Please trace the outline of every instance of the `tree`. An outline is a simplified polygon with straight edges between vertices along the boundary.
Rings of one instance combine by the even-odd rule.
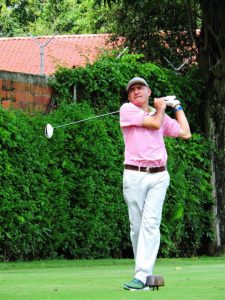
[[[92,33],[105,32],[105,16],[110,9],[105,7],[97,9],[93,9],[94,0],[86,0],[82,1],[78,0],[64,0],[60,1],[52,0],[2,0],[0,7],[0,36],[15,36],[27,34],[29,32],[35,35],[51,35],[57,31],[60,34],[71,33],[69,34]]]
[[[219,254],[222,253],[225,242],[225,180],[224,176],[225,158],[224,144],[225,132],[224,124],[225,122],[225,60],[225,22],[223,14],[225,10],[225,1],[216,0],[212,1],[201,0],[200,2],[202,13],[202,23],[200,39],[198,43],[199,54],[198,59],[200,72],[205,82],[206,88],[202,105],[205,118],[205,131],[210,138],[214,141],[214,149],[212,159],[212,182],[215,202],[214,213],[215,218],[216,238],[213,249],[211,251]]]
[[[128,28],[122,32],[132,50],[142,52],[146,50],[146,43],[150,43],[153,37],[162,30],[167,40],[168,36],[168,30],[177,34],[177,30],[174,30],[178,17],[180,27],[179,31],[185,32],[188,39],[188,43],[184,43],[182,49],[185,49],[191,41],[191,49],[196,49],[198,66],[201,76],[205,83],[205,90],[202,99],[203,130],[214,143],[214,148],[212,151],[212,180],[213,194],[215,202],[213,209],[214,218],[215,242],[209,246],[209,254],[219,255],[223,252],[225,243],[225,184],[224,171],[225,163],[224,142],[225,100],[225,21],[224,17],[225,5],[225,0],[213,0],[211,1],[203,0],[111,0],[95,0],[96,5],[116,3],[120,10],[121,15],[126,12],[120,20],[119,28],[123,29],[124,24],[123,21],[127,19],[131,22],[135,20],[132,32],[130,33]],[[167,9],[175,6],[180,14],[176,14],[177,17]],[[160,47],[157,51],[165,51],[165,45],[159,43]],[[174,46],[174,34],[172,39],[168,39]],[[182,45],[181,42],[178,47],[179,52]],[[197,29],[200,29],[200,35],[197,34]],[[147,31],[142,29],[147,26]],[[137,37],[141,34],[141,40]],[[153,60],[157,58],[152,56]],[[151,22],[150,26],[147,25]]]
[[[178,3],[174,1],[169,1],[163,6],[149,8],[145,6],[143,9],[137,9],[136,6],[132,7],[125,3],[120,3],[117,7],[113,6],[111,14],[108,14],[107,24],[110,32],[111,32],[117,36],[122,36],[126,37],[126,44],[132,52],[144,54],[145,60],[160,64],[162,66],[169,67],[167,59],[177,66],[181,64],[183,59],[187,59],[189,56],[194,57],[196,54],[196,48],[193,43],[190,33],[187,29],[189,26],[188,17],[185,9],[182,3]]]

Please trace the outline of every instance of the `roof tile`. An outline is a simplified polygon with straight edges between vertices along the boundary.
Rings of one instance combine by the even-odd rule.
[[[112,47],[112,43],[109,43],[110,34],[83,34],[79,35],[56,35],[44,48],[44,74],[49,75],[54,73],[58,65],[64,66],[70,68],[77,66],[85,66],[87,59],[91,64],[96,60],[97,56],[101,51],[101,49],[108,49]],[[9,38],[0,38],[0,70],[36,74],[41,74],[41,57],[40,53],[41,47],[30,37],[13,37]],[[34,37],[43,45],[52,37],[49,36]]]

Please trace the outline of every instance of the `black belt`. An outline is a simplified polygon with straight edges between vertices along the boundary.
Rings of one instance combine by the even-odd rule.
[[[132,165],[125,165],[125,169],[134,170],[138,171],[145,172],[153,173],[162,172],[166,170],[166,167],[165,166],[157,167],[140,167]]]

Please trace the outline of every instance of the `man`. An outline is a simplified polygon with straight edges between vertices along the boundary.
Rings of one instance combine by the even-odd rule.
[[[147,82],[143,78],[135,77],[127,84],[128,98],[130,102],[122,105],[120,111],[120,124],[124,138],[125,148],[125,154],[123,182],[123,191],[125,200],[128,206],[128,210],[130,223],[130,234],[135,261],[135,277],[131,282],[124,284],[124,288],[130,290],[140,290],[147,289],[146,284],[147,276],[152,275],[152,271],[154,266],[158,251],[160,242],[160,227],[163,203],[164,201],[170,178],[166,168],[167,154],[164,143],[163,136],[177,137],[185,139],[189,139],[191,136],[189,125],[179,100],[174,96],[159,98],[154,99],[154,108],[149,106],[149,98],[151,94],[151,90]],[[175,115],[176,119],[170,118],[165,112],[166,106],[170,106],[174,108]]]

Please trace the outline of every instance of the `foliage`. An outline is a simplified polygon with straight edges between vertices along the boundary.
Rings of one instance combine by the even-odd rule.
[[[168,222],[162,223],[162,242],[161,253],[166,256],[171,255],[180,255],[184,253],[189,256],[196,255],[203,246],[207,240],[213,239],[214,234],[212,230],[209,226],[210,221],[212,217],[211,207],[213,204],[212,193],[211,195],[210,173],[209,168],[210,164],[212,143],[202,136],[198,134],[194,134],[191,139],[187,141],[171,139],[167,138],[166,143],[169,158],[168,161],[168,169],[171,176],[171,182],[167,194],[164,206],[163,217]]]
[[[0,6],[0,35],[7,36],[25,35],[29,32],[34,35],[51,35],[56,32],[60,34],[71,33],[69,34],[86,33],[95,33],[106,32],[105,23],[105,17],[110,10],[111,9],[105,7],[93,9],[94,0],[83,0],[85,1],[69,0],[58,1],[52,0],[26,0],[22,1],[18,0],[3,0]]]
[[[132,257],[129,235],[129,223],[126,206],[122,194],[123,150],[123,141],[117,114],[66,127],[55,129],[52,139],[48,140],[44,135],[44,128],[47,122],[55,126],[90,117],[100,113],[119,109],[126,96],[124,91],[126,83],[131,77],[137,75],[144,76],[150,82],[154,95],[164,95],[169,92],[176,93],[183,99],[182,103],[191,121],[195,123],[196,115],[192,108],[191,95],[184,97],[185,93],[192,91],[197,87],[197,92],[192,95],[195,99],[195,111],[198,106],[198,96],[201,85],[191,86],[194,70],[189,76],[179,77],[174,72],[163,69],[151,64],[143,64],[138,61],[142,57],[125,55],[120,61],[113,56],[103,57],[92,65],[72,70],[60,69],[52,83],[58,96],[58,109],[45,116],[37,114],[31,117],[19,111],[5,111],[0,108],[0,197],[1,201],[0,212],[0,259],[5,260],[23,260],[60,257],[69,258],[85,258]],[[212,238],[213,234],[209,228],[210,216],[209,207],[212,203],[209,182],[209,160],[210,146],[206,139],[195,133],[190,141],[178,141],[174,139],[167,139],[166,144],[169,154],[168,168],[171,176],[171,183],[165,202],[162,224],[162,243],[160,256],[186,256],[195,255],[207,237]],[[77,104],[73,102],[70,91],[74,83],[79,90]],[[194,123],[193,128],[199,129]]]
[[[93,121],[56,131],[52,140],[47,140],[44,135],[44,125],[49,121],[54,124],[87,117],[93,114],[93,110],[87,105],[75,105],[71,104],[64,109],[58,110],[47,117],[41,116],[30,118],[21,113],[1,111],[1,158],[0,189],[1,193],[0,242],[1,259],[32,259],[61,257],[92,258],[109,257],[120,257],[123,249],[127,247],[128,239],[125,235],[127,228],[126,215],[121,212],[126,210],[121,193],[121,170],[122,166],[119,160],[122,152],[122,144],[121,137],[118,133],[118,122],[113,122],[116,116],[103,120]],[[110,134],[106,133],[110,127]]]
[[[128,0],[118,1],[109,0],[108,4],[113,6],[112,12],[106,16],[107,23],[109,27],[110,32],[112,32],[117,36],[122,36],[126,38],[126,45],[132,53],[143,53],[145,60],[154,62],[166,67],[179,67],[186,59],[190,58],[190,61],[194,60],[197,54],[196,41],[198,37],[195,30],[201,28],[201,14],[197,1],[193,4],[189,1],[179,1],[175,0],[165,1],[144,1]],[[96,0],[95,3],[97,7],[104,1]]]
[[[58,129],[51,140],[47,140],[43,135],[43,128],[47,121],[57,125],[76,119],[85,118],[93,114],[93,110],[86,104],[71,104],[52,113],[47,117],[38,117],[30,119],[26,116],[20,114],[8,113],[1,110],[1,184],[0,251],[2,259],[19,260],[62,257],[69,258],[87,258],[126,257],[131,255],[127,212],[122,193],[122,180],[123,143],[117,116],[111,116],[62,129]],[[208,227],[210,216],[207,207],[211,204],[208,169],[209,161],[205,150],[208,146],[204,138],[194,134],[192,141],[187,144],[170,139],[166,143],[170,157],[168,166],[171,177],[171,184],[166,199],[162,224],[162,235],[161,256],[186,256],[195,255],[207,235],[213,235]]]

